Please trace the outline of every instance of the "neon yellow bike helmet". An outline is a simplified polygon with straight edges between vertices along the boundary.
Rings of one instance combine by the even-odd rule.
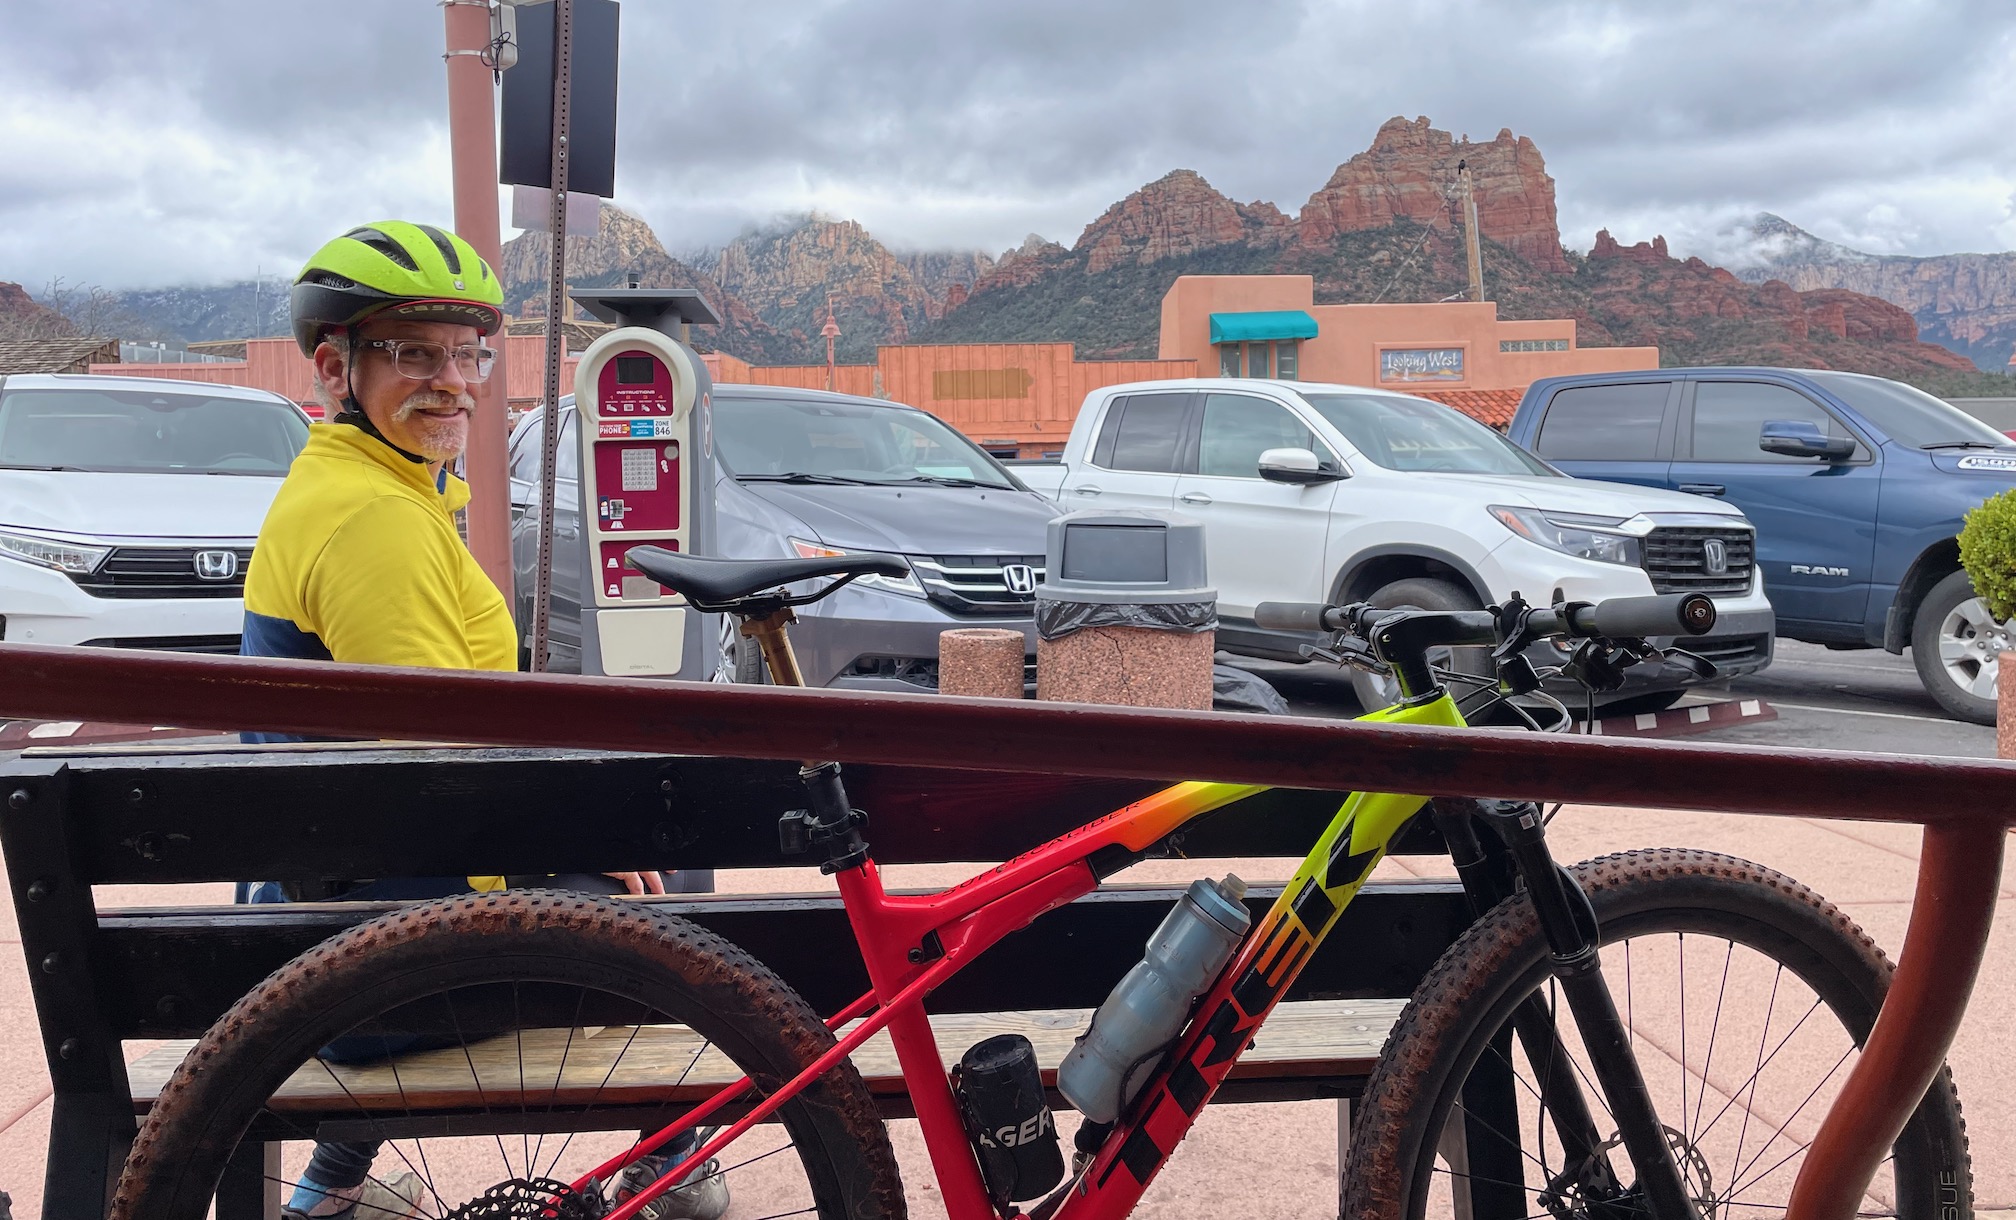
[[[327,330],[353,328],[374,315],[474,326],[483,336],[498,332],[503,324],[501,283],[486,262],[461,237],[437,227],[400,221],[382,221],[353,228],[317,250],[297,277],[289,297],[294,335],[303,353],[311,357]]]

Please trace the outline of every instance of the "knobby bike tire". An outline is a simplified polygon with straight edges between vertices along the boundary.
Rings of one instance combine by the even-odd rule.
[[[1868,1036],[1893,969],[1854,921],[1810,889],[1772,870],[1733,857],[1702,851],[1661,849],[1606,856],[1571,869],[1592,900],[1602,931],[1604,973],[1628,1026],[1650,1025],[1648,999],[1664,1005],[1673,992],[1638,994],[1648,954],[1670,968],[1665,983],[1679,981],[1680,1017],[1632,1039],[1647,1081],[1664,1069],[1686,1089],[1684,1066],[1701,1065],[1693,1096],[1682,1091],[1676,1117],[1669,1086],[1659,1115],[1677,1152],[1704,1218],[1783,1217],[1783,1201],[1825,1103],[1825,1084],[1845,1078],[1847,1061]],[[1511,1031],[1511,1018],[1524,1001],[1553,994],[1548,949],[1530,904],[1521,895],[1497,905],[1442,955],[1406,1006],[1371,1077],[1354,1123],[1342,1214],[1348,1220],[1419,1220],[1433,1208],[1484,1216],[1586,1217],[1645,1213],[1535,1188],[1571,1159],[1548,1140],[1560,1132],[1535,1085],[1542,1066]],[[1915,1220],[1969,1220],[1972,1214],[1971,1168],[1959,1100],[1948,1069],[1942,1068],[1872,1187],[1876,1211]],[[1789,1047],[1809,1035],[1838,1041],[1843,1059],[1807,1094],[1771,1097],[1764,1076],[1784,1077],[1810,1060],[1815,1078],[1832,1058]],[[1756,1047],[1730,1033],[1726,1070],[1716,1072],[1716,1033],[1724,1013],[1744,1003],[1763,1015]],[[1771,1118],[1752,1128],[1753,1108],[1787,1116],[1774,1144],[1746,1164],[1743,1140],[1764,1141]],[[1569,1062],[1559,1080],[1580,1077],[1605,1138],[1613,1132],[1589,1072]],[[1686,979],[1702,979],[1700,1010],[1714,1006],[1702,1061],[1703,1025],[1687,1016]],[[1495,1071],[1500,1082],[1497,1104],[1468,1089]],[[1738,948],[1755,966],[1736,987],[1729,979]],[[1609,1152],[1619,1182],[1628,1185],[1631,1168],[1620,1147]],[[1728,1148],[1735,1126],[1734,1176],[1717,1160]],[[1498,1134],[1513,1129],[1505,1098],[1520,1112],[1514,1141]],[[1495,1178],[1476,1167],[1477,1151],[1490,1163],[1495,1149]],[[1566,1005],[1549,1003],[1550,1016],[1567,1019]],[[1562,1032],[1572,1062],[1581,1045]],[[1723,985],[1712,986],[1719,959]],[[1522,1064],[1534,1080],[1516,1078]]]
[[[581,1004],[639,1014],[633,1026],[685,1025],[769,1092],[834,1046],[834,1036],[804,1001],[764,965],[719,936],[675,916],[617,900],[557,892],[515,891],[421,903],[351,929],[294,959],[238,1002],[191,1050],[150,1112],[132,1148],[110,1214],[116,1220],[202,1220],[232,1153],[256,1120],[275,1121],[266,1103],[284,1081],[337,1038],[364,1028],[396,1028],[397,1015],[425,1011],[438,997],[452,1020],[456,998],[549,995],[564,1003],[577,987]],[[852,1063],[842,1062],[778,1111],[778,1123],[759,1125],[721,1153],[724,1162],[760,1133],[792,1141],[804,1179],[801,1183],[788,1158],[772,1156],[764,1173],[782,1172],[823,1220],[902,1220],[906,1203],[884,1123]],[[428,1194],[421,1215],[449,1215],[460,1196]],[[420,1158],[390,1143],[407,1167],[427,1166],[426,1147],[411,1139]],[[525,1162],[532,1170],[560,1140],[560,1127]],[[521,1100],[497,1109],[505,1119],[529,1109]],[[486,1037],[500,1037],[495,1027],[500,1006],[492,1003]],[[509,1166],[517,1139],[496,1141]],[[473,1057],[469,1079],[481,1084]],[[524,1034],[518,1034],[522,1080]]]

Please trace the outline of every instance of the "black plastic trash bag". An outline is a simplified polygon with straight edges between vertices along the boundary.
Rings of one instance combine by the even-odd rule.
[[[1231,666],[1216,664],[1213,668],[1213,709],[1220,711],[1283,715],[1291,714],[1287,702],[1270,684],[1256,674]]]
[[[1193,634],[1215,629],[1217,625],[1216,601],[1112,604],[1086,602],[1054,601],[1039,597],[1035,605],[1035,620],[1039,635],[1045,640],[1055,640],[1089,627],[1126,627],[1183,632]]]

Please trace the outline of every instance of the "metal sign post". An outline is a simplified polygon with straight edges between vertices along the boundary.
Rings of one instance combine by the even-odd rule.
[[[561,367],[564,354],[563,323],[567,307],[565,261],[569,113],[572,87],[571,70],[572,0],[553,0],[554,8],[550,235],[551,249],[546,315],[538,534],[530,660],[534,672],[547,668],[554,529],[556,468]]]
[[[608,197],[613,191],[616,116],[619,7],[614,0],[550,0],[516,8],[517,68],[504,78],[499,169],[504,183],[550,189],[545,226],[552,239],[547,305],[537,561],[531,611],[532,668],[547,668],[554,525],[554,490],[566,305],[565,254],[566,218],[573,196]]]

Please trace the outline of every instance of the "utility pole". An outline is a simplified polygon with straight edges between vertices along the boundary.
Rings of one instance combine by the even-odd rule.
[[[1459,161],[1458,172],[1466,241],[1469,284],[1469,299],[1476,303],[1484,300],[1481,269],[1481,254],[1477,215],[1471,175],[1466,161]]]
[[[833,303],[829,294],[828,305],[828,314],[820,333],[825,339],[827,366],[826,390],[831,391],[837,390],[837,377],[835,361],[835,345],[840,332],[834,313]]]
[[[487,0],[442,0],[445,24],[455,230],[501,275],[501,223],[498,204],[498,172],[493,69],[484,60],[491,41],[491,8]],[[508,398],[505,338],[501,333],[490,340],[498,354],[490,379],[471,388],[477,404],[463,467],[473,495],[467,510],[468,547],[493,582],[510,599],[513,586],[509,530],[507,460]]]

